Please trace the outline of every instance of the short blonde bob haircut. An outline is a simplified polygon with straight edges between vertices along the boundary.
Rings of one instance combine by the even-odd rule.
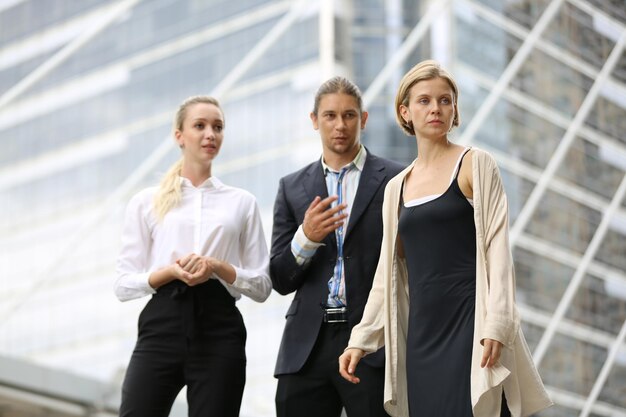
[[[407,135],[414,136],[415,132],[412,124],[405,122],[401,115],[400,110],[400,105],[409,106],[411,88],[416,84],[421,81],[437,78],[441,78],[446,80],[450,86],[453,92],[454,118],[452,123],[452,127],[456,127],[460,125],[460,118],[457,105],[458,105],[459,91],[456,83],[449,72],[444,69],[439,63],[433,60],[426,60],[417,64],[404,75],[401,81],[396,95],[395,102],[396,120],[398,124]]]

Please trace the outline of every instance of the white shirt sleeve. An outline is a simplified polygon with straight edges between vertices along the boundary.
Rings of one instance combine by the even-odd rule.
[[[125,301],[146,296],[156,292],[149,284],[148,280],[151,273],[148,269],[149,261],[149,255],[152,242],[146,216],[145,193],[141,193],[133,197],[127,206],[121,240],[121,250],[117,260],[116,271],[116,279],[114,285],[114,292],[120,301]]]
[[[244,295],[258,302],[264,301],[271,293],[272,285],[269,276],[269,256],[257,203],[253,195],[244,190],[226,186],[213,177],[196,188],[183,178],[181,202],[167,213],[164,219],[157,221],[153,211],[153,197],[157,187],[144,190],[131,199],[126,210],[120,253],[117,261],[116,278],[114,289],[116,296],[123,301],[157,293],[149,284],[149,278],[151,273],[175,262],[182,257],[192,253],[203,256],[213,257],[232,265],[236,273],[235,281],[230,285],[214,274],[212,278],[218,279],[236,300]]]
[[[269,254],[263,230],[260,212],[257,203],[254,202],[247,217],[245,226],[239,242],[240,252],[241,266],[232,265],[236,272],[236,279],[230,287],[237,290],[240,294],[244,295],[258,302],[263,302],[268,298],[272,290],[272,286],[269,274]]]

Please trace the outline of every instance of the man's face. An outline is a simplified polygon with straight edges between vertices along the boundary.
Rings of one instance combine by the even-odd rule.
[[[311,113],[310,117],[316,130],[319,130],[325,155],[329,152],[337,156],[356,155],[360,146],[360,136],[361,130],[365,128],[367,117],[367,111],[360,114],[357,99],[350,95],[342,93],[324,94],[320,100],[317,115]]]

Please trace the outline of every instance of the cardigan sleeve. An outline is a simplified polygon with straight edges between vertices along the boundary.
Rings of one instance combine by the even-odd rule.
[[[384,303],[384,282],[381,264],[379,262],[371,290],[370,291],[367,303],[365,307],[361,322],[352,329],[351,335],[347,348],[357,348],[361,349],[367,353],[374,353],[384,345],[384,317],[383,313]]]
[[[484,158],[480,158],[481,164],[479,168],[482,209],[483,233],[488,289],[486,304],[486,316],[481,339],[488,338],[500,341],[506,346],[510,346],[514,343],[519,327],[519,317],[515,303],[515,274],[509,240],[509,229],[508,204],[498,167],[494,159],[488,154],[484,153]]]
[[[361,322],[352,329],[351,335],[347,348],[358,348],[368,353],[374,352],[383,346],[385,341],[384,337],[385,309],[389,307],[385,305],[385,288],[391,278],[390,274],[392,258],[394,243],[394,227],[390,213],[393,208],[391,193],[393,186],[394,178],[386,185],[382,210],[383,234],[380,254],[373,282],[364,311]]]

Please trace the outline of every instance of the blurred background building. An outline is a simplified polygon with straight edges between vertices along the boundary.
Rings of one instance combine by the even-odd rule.
[[[223,102],[227,125],[225,142],[213,172],[226,183],[248,189],[258,197],[269,243],[273,201],[280,177],[319,157],[322,148],[308,117],[318,84],[336,73],[350,77],[361,87],[370,116],[363,140],[373,152],[408,164],[415,155],[415,142],[394,125],[393,97],[403,72],[424,58],[438,59],[455,75],[460,87],[461,126],[454,134],[455,141],[489,150],[500,164],[510,202],[511,242],[516,263],[517,297],[528,342],[556,405],[539,416],[626,416],[626,4],[622,0],[237,0],[0,0],[0,309],[0,417],[115,415],[121,381],[135,341],[137,316],[147,299],[121,303],[111,293],[123,210],[131,194],[155,182],[178,156],[169,132],[176,106],[189,95],[213,94]],[[273,294],[264,305],[243,299],[239,304],[248,328],[248,376],[241,416],[273,416],[275,383],[272,373],[289,298]],[[178,404],[171,415],[185,415],[184,405]]]

